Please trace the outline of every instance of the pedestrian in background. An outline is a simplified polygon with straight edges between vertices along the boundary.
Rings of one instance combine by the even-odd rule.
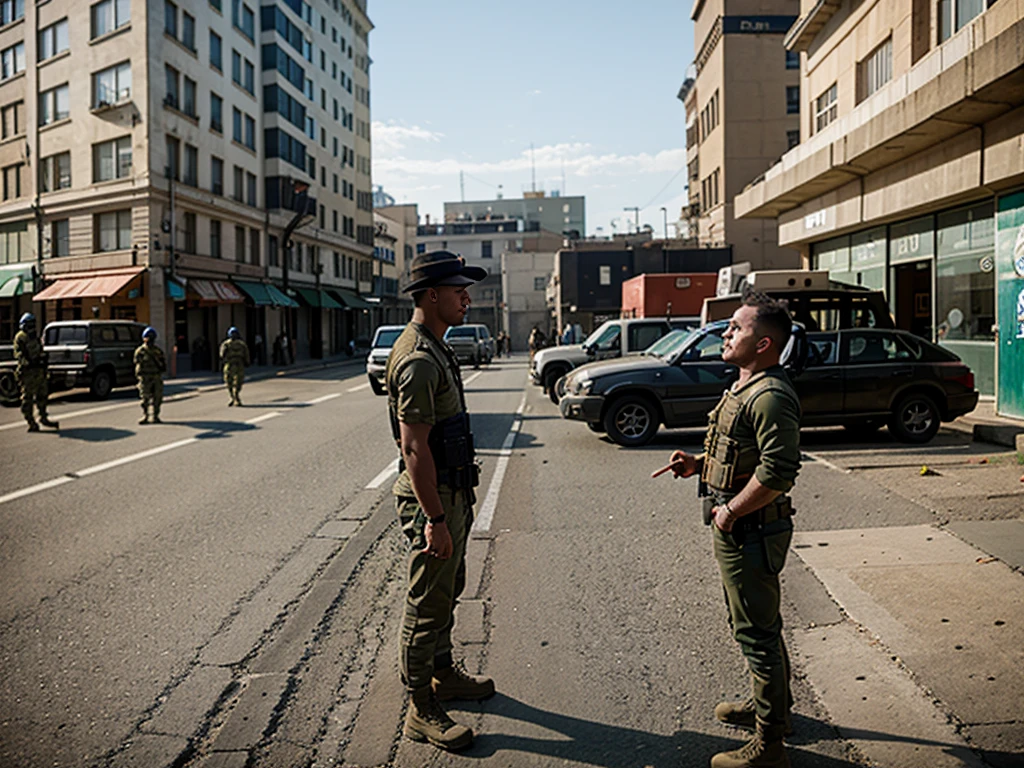
[[[37,335],[35,315],[25,312],[19,320],[19,330],[13,341],[14,355],[16,362],[15,374],[19,385],[21,398],[21,409],[28,425],[28,432],[40,432],[40,425],[59,430],[59,422],[49,420],[47,413],[48,390],[47,385],[47,358],[42,342]],[[37,409],[39,414],[39,423],[33,418]]]
[[[224,379],[230,398],[228,406],[241,406],[240,393],[244,380],[245,369],[250,365],[250,356],[248,347],[242,338],[238,328],[233,326],[228,331],[227,337],[219,349]]]
[[[393,488],[399,519],[411,546],[408,557],[408,586],[400,643],[400,671],[411,698],[404,726],[404,736],[417,741],[426,741],[442,749],[459,749],[471,744],[473,730],[453,721],[440,702],[452,699],[478,700],[494,694],[493,680],[472,675],[454,665],[451,634],[457,602],[466,582],[465,548],[473,517],[474,490],[479,481],[458,361],[443,339],[448,327],[462,324],[471,301],[466,287],[486,277],[485,269],[465,265],[464,259],[445,250],[417,255],[411,263],[410,281],[402,290],[413,295],[414,317],[395,342],[386,365],[386,383],[392,432],[401,452],[401,472]]]
[[[535,325],[531,331],[528,341],[528,344],[530,356],[530,362],[532,362],[536,352],[543,348],[545,343],[545,337],[543,332]]]
[[[752,696],[741,702],[721,702],[715,709],[716,718],[725,723],[755,730],[754,738],[739,750],[716,754],[711,761],[712,768],[789,768],[782,737],[790,730],[791,691],[789,662],[782,634],[779,577],[791,542],[793,508],[788,496],[800,467],[799,432],[800,408],[798,397],[779,359],[791,333],[791,319],[783,303],[754,292],[735,312],[723,337],[722,361],[738,366],[739,377],[710,414],[704,453],[696,456],[677,450],[670,458],[676,478],[699,473],[711,496],[714,552],[722,577],[733,635],[748,662],[752,680]]]
[[[153,423],[163,423],[159,417],[163,396],[163,386],[162,375],[166,370],[166,360],[163,350],[156,345],[157,331],[150,326],[145,328],[142,334],[142,343],[135,351],[133,357],[143,413],[143,417],[139,420],[139,424],[147,424],[150,420],[149,411],[152,403]]]
[[[257,365],[261,366],[265,365],[265,359],[264,340],[261,334],[257,332],[254,337],[254,355]]]

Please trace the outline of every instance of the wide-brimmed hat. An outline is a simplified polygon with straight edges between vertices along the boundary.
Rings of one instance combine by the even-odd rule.
[[[484,279],[488,273],[483,267],[467,266],[463,257],[445,250],[440,250],[416,255],[410,265],[408,281],[401,291],[408,293],[442,285],[456,285],[461,286],[470,285]]]

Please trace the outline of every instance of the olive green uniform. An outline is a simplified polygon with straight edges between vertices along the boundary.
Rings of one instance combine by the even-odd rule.
[[[473,492],[439,483],[438,490],[453,545],[452,557],[442,560],[423,552],[426,546],[425,529],[427,518],[414,493],[408,470],[403,469],[393,487],[399,519],[410,544],[408,559],[408,589],[400,641],[400,664],[403,680],[412,691],[430,685],[434,670],[451,667],[452,634],[454,611],[466,581],[465,549],[472,520]],[[386,377],[389,409],[393,420],[408,424],[435,424],[464,411],[461,379],[458,366],[449,348],[422,324],[413,322],[408,325],[396,341],[387,362]]]
[[[48,422],[47,411],[47,366],[46,357],[41,339],[20,329],[14,339],[14,353],[17,364],[16,375],[21,391],[21,410],[27,422],[31,425],[35,423],[34,412],[37,408],[41,421]]]
[[[702,478],[719,505],[734,497],[754,475],[764,486],[783,493],[767,507],[739,518],[729,534],[712,525],[714,550],[723,581],[731,627],[751,670],[753,695],[757,719],[769,736],[781,739],[792,700],[789,683],[789,663],[782,635],[779,576],[792,538],[792,506],[786,494],[792,487],[800,467],[799,432],[800,407],[798,398],[782,366],[774,366],[752,376],[744,385],[727,391],[709,417]]]
[[[135,351],[134,356],[135,371],[144,415],[148,416],[151,403],[155,419],[159,417],[163,394],[163,386],[162,375],[166,368],[164,352],[155,344],[142,343]]]
[[[220,348],[220,356],[222,363],[223,377],[232,402],[240,402],[240,393],[244,379],[245,370],[250,364],[250,357],[248,347],[242,339],[230,338],[223,342]]]

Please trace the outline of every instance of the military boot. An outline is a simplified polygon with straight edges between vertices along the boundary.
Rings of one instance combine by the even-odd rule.
[[[723,723],[737,727],[753,730],[756,728],[756,717],[754,701],[752,697],[742,701],[721,702],[715,707],[714,714],[717,720]],[[786,714],[784,735],[788,736],[793,734],[791,715],[788,710]]]
[[[50,420],[47,414],[41,412],[40,417],[40,421],[41,425],[55,430],[59,429],[59,422]]]
[[[430,687],[424,687],[413,691],[406,717],[403,732],[406,737],[414,741],[427,742],[444,750],[456,750],[471,745],[474,734],[470,728],[456,723],[449,717]]]
[[[152,421],[154,424],[161,424],[163,423],[159,416],[159,414],[155,412],[153,416]]]
[[[148,424],[149,422],[149,416],[148,411],[144,410],[142,418],[137,422],[141,425]]]
[[[439,701],[446,701],[455,699],[466,700],[478,700],[490,697],[495,693],[495,687],[492,679],[485,677],[471,675],[459,666],[454,666],[435,671],[431,684],[431,688]]]
[[[31,433],[34,432],[39,432],[40,430],[39,424],[33,419],[28,421],[27,432]]]
[[[714,755],[711,761],[711,768],[790,768],[790,763],[783,744],[783,726],[769,726],[758,721],[756,731],[752,739],[739,749]]]

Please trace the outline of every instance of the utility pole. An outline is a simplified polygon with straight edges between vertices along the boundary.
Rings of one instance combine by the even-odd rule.
[[[668,241],[667,226],[667,207],[661,207],[660,210],[663,214],[664,238]]]
[[[635,213],[636,231],[638,234],[640,230],[640,221],[639,217],[640,207],[624,207],[623,210],[627,212],[632,211]]]

